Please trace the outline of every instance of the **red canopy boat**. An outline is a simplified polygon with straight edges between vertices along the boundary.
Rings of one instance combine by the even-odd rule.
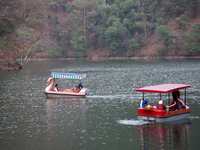
[[[141,89],[136,89],[137,92],[143,92],[143,98],[145,92],[150,93],[160,93],[160,100],[161,98],[161,94],[164,93],[172,93],[173,97],[173,100],[176,99],[177,99],[177,103],[180,103],[181,105],[182,106],[177,109],[172,108],[175,106],[171,107],[170,106],[170,105],[172,106],[173,103],[173,102],[170,104],[170,94],[169,96],[168,94],[169,100],[169,109],[165,110],[159,108],[159,109],[152,107],[150,107],[146,106],[142,108],[138,108],[137,112],[137,116],[138,120],[148,120],[158,122],[166,122],[173,121],[177,120],[184,119],[188,118],[190,115],[190,109],[186,104],[186,88],[192,87],[190,85],[178,84],[160,84],[162,85],[158,85],[140,88]],[[185,102],[184,102],[180,100],[180,94],[179,90],[182,90],[180,89],[185,89]]]

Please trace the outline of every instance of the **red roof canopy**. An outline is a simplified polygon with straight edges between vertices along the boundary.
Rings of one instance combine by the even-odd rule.
[[[162,85],[158,85],[146,87],[138,89],[135,90],[138,92],[142,92],[157,93],[167,93],[175,91],[182,89],[188,88],[192,86],[188,85],[180,84],[160,84]]]

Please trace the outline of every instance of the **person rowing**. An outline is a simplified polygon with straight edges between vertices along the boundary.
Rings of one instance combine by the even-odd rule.
[[[159,100],[158,104],[157,105],[157,109],[160,109],[165,110],[176,105],[176,102],[173,103],[175,104],[168,105],[166,106],[164,105],[162,100]]]

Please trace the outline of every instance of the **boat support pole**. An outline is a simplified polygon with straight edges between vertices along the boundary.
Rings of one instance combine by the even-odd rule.
[[[143,93],[143,101],[144,99],[144,91]]]
[[[168,105],[170,105],[170,93],[168,93]]]
[[[185,105],[185,111],[186,109],[186,87],[185,90],[185,103],[184,101]]]
[[[170,105],[170,93],[168,93],[168,105]],[[169,109],[169,115],[170,113],[170,107]]]

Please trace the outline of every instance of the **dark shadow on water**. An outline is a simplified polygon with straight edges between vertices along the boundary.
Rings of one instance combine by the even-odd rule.
[[[185,119],[187,120],[182,120],[160,124],[156,123],[140,125],[136,126],[138,127],[138,131],[140,144],[141,149],[187,149],[188,141],[190,133],[190,128],[191,126],[190,119]]]
[[[127,125],[137,125],[152,124],[159,124],[163,125],[178,124],[184,124],[192,122],[191,121],[189,118],[187,119],[185,119],[174,121],[162,123],[157,123],[153,121],[149,121],[137,120],[133,119],[127,120],[118,120],[116,121],[120,124]]]
[[[176,124],[187,124],[191,123],[191,121],[188,117],[188,119],[185,119],[173,121],[162,123],[160,123],[164,125],[168,125],[173,124],[171,125]]]

